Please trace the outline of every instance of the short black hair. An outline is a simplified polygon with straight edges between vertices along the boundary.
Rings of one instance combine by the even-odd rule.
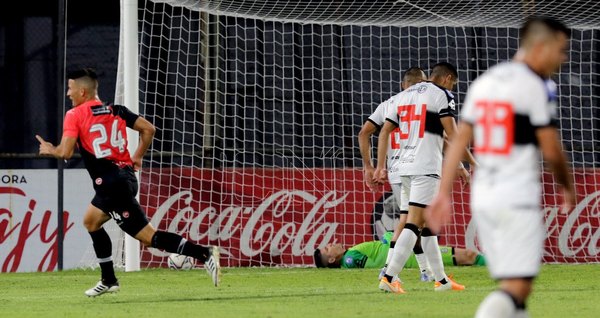
[[[67,78],[73,80],[85,77],[88,77],[96,81],[98,77],[97,74],[93,68],[83,68],[81,69],[75,70],[68,73]]]
[[[424,73],[424,71],[419,67],[411,67],[404,72],[402,77],[403,81],[410,81],[414,83],[415,79],[420,79]]]
[[[554,33],[560,32],[565,34],[569,38],[571,35],[571,31],[564,23],[557,19],[552,17],[540,16],[530,16],[524,23],[520,29],[519,32],[520,39],[527,37],[535,25],[541,24],[546,27]]]
[[[457,70],[453,64],[446,62],[439,62],[432,67],[432,70],[431,75],[446,76],[451,74],[454,79],[458,79],[458,74]]]
[[[318,268],[322,268],[327,267],[323,264],[322,260],[321,253],[320,249],[317,248],[314,252],[313,254],[314,258],[315,266]]]

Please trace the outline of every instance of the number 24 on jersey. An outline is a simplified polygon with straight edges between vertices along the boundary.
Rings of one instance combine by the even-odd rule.
[[[90,127],[90,132],[99,132],[101,136],[99,136],[93,140],[93,147],[96,158],[104,158],[113,154],[113,150],[118,150],[119,153],[123,153],[125,149],[126,142],[118,126],[118,121],[116,118],[111,125],[110,134],[108,132],[104,124],[95,124]],[[110,142],[110,146],[106,147],[108,142]]]

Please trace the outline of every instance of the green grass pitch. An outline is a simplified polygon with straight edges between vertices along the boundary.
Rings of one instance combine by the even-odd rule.
[[[466,285],[466,291],[437,293],[433,292],[433,283],[418,282],[418,272],[412,269],[403,271],[402,276],[407,294],[401,295],[387,294],[378,290],[377,270],[357,270],[298,268],[223,268],[222,286],[215,288],[204,270],[176,271],[165,269],[144,270],[137,272],[117,272],[122,287],[119,293],[89,298],[82,293],[99,279],[99,272],[92,270],[73,270],[45,273],[0,273],[0,317],[265,317],[472,317],[480,301],[495,288],[495,282],[490,279],[486,268],[474,267],[449,267],[447,273],[452,273],[457,281]],[[600,286],[598,279],[600,264],[581,265],[544,265],[528,304],[531,317],[600,317]]]

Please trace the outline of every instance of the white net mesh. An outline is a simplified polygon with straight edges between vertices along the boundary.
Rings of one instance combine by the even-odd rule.
[[[355,0],[321,1],[308,0],[300,1],[291,1],[273,0],[269,1],[235,0],[157,0],[156,3],[167,3],[174,6],[181,6],[193,11],[199,11],[215,14],[263,20],[310,24],[314,23],[321,24],[383,26],[448,26],[452,27],[475,26],[498,27],[518,27],[525,17],[534,14],[545,14],[560,17],[570,26],[582,29],[597,28],[600,23],[600,17],[596,14],[600,9],[600,3],[594,0],[580,1],[564,1],[556,0],[546,1],[524,0],[491,1],[471,0],[450,0],[442,1],[420,0],[409,1],[403,0],[393,1],[381,0],[359,1]]]
[[[313,265],[312,251],[335,239],[348,246],[379,237],[386,230],[392,229],[396,214],[381,193],[373,194],[364,188],[356,135],[376,106],[400,90],[401,72],[415,65],[427,70],[438,61],[449,61],[459,69],[459,83],[455,91],[459,108],[469,84],[488,67],[509,59],[517,49],[518,26],[530,12],[543,12],[563,18],[574,30],[571,42],[570,59],[555,78],[560,86],[560,121],[562,138],[573,165],[580,202],[577,212],[568,217],[558,214],[554,181],[546,175],[544,201],[549,229],[545,262],[600,262],[598,241],[599,191],[599,96],[598,51],[600,39],[597,1],[441,1],[140,1],[140,112],[159,128],[142,173],[141,201],[156,227],[180,233],[193,242],[221,245],[226,266],[268,265]],[[457,189],[455,196],[455,219],[440,238],[443,244],[478,248],[474,228],[469,225],[468,193]],[[142,267],[166,265],[166,254],[152,249],[142,249]]]

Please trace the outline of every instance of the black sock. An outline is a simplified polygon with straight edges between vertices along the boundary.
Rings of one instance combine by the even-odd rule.
[[[152,247],[162,249],[168,252],[191,256],[203,262],[209,257],[209,252],[208,248],[203,246],[192,243],[186,240],[181,236],[177,234],[169,232],[161,231],[156,231],[152,239]]]
[[[396,241],[391,241],[390,244],[390,249],[393,249],[395,247]]]
[[[101,270],[101,274],[102,280],[104,284],[111,284],[117,281],[114,270],[112,258],[112,243],[109,236],[104,228],[100,228],[100,229],[94,232],[89,232],[92,240],[94,249],[100,265]]]
[[[415,246],[413,248],[413,252],[416,254],[423,254],[424,252],[421,245],[420,246],[420,241],[417,245],[416,243]]]
[[[99,263],[101,269],[102,275],[102,280],[103,284],[108,285],[109,285],[113,284],[117,282],[117,279],[114,272],[113,261],[107,261],[109,262],[105,262]]]
[[[384,276],[387,280],[390,284],[391,283],[393,279],[393,277],[387,274],[384,275]]]

